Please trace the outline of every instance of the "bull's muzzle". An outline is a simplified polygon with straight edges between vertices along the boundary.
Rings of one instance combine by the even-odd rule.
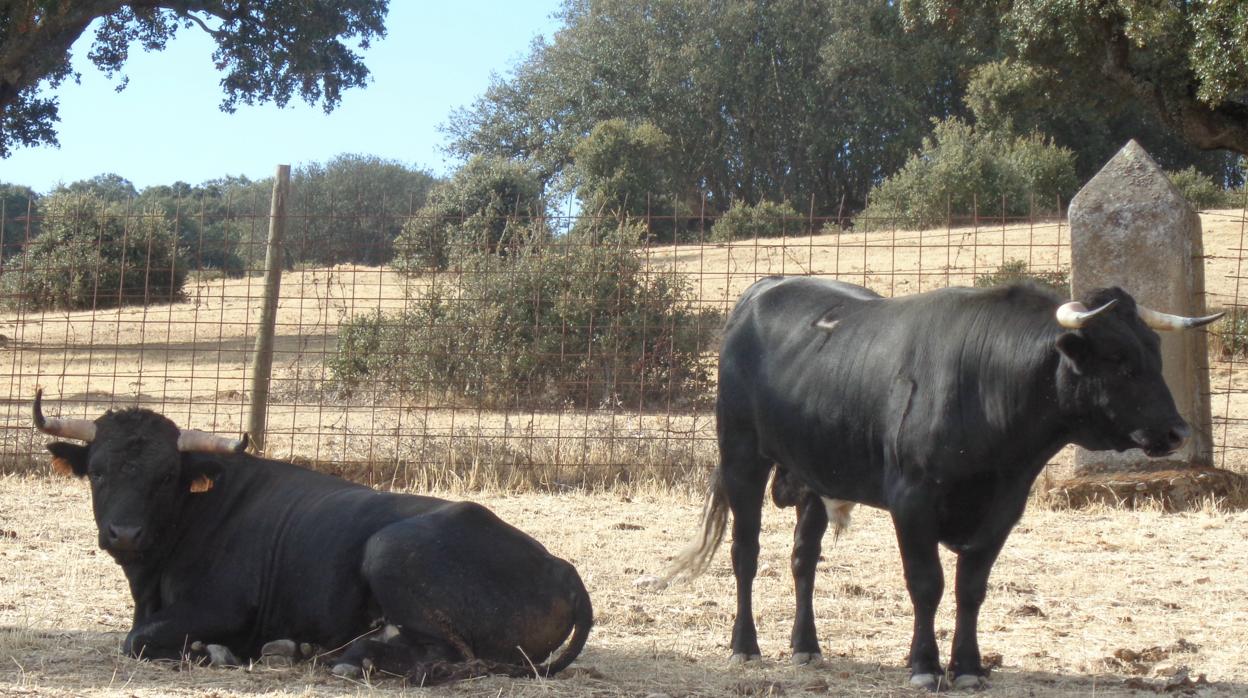
[[[1131,434],[1132,440],[1150,457],[1159,457],[1171,454],[1180,449],[1191,436],[1191,428],[1187,423],[1181,422],[1160,433],[1151,433],[1141,430]]]

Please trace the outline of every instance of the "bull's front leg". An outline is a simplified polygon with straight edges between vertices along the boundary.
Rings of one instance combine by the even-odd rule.
[[[185,604],[175,604],[153,613],[134,625],[123,643],[123,652],[136,658],[177,660],[186,657],[205,659],[215,665],[235,665],[240,664],[238,654],[242,651],[236,640],[246,627],[245,619],[221,609],[212,612]]]
[[[944,587],[943,572],[939,558],[936,519],[924,508],[908,509],[904,506],[893,509],[892,515],[902,559],[907,588],[912,601],[914,621],[909,661],[912,685],[930,690],[939,690],[943,673],[940,664],[934,626],[936,612]]]
[[[957,607],[950,670],[954,677],[954,687],[960,689],[985,687],[986,680],[977,639],[977,625],[979,612],[986,595],[989,574],[1004,541],[1003,537],[1001,542],[984,549],[964,550],[959,554],[956,573],[955,592]]]

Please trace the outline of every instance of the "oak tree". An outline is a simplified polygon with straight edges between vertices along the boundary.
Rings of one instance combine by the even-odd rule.
[[[233,111],[238,105],[271,102],[284,106],[296,94],[310,104],[320,103],[327,112],[337,106],[345,89],[365,85],[369,74],[358,51],[367,48],[373,39],[383,37],[387,0],[13,0],[0,5],[0,158],[8,155],[13,147],[56,143],[57,101],[45,91],[75,77],[70,58],[72,45],[89,29],[95,32],[88,58],[110,77],[121,73],[133,45],[159,52],[180,30],[202,30],[217,42],[212,59],[222,75],[222,110]]]

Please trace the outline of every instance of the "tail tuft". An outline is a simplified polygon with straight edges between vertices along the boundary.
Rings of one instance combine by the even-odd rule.
[[[711,483],[703,509],[703,525],[701,535],[688,546],[675,556],[671,564],[659,580],[657,586],[665,586],[678,577],[689,579],[699,576],[708,569],[716,551],[723,540],[727,525],[729,506],[717,471]]]

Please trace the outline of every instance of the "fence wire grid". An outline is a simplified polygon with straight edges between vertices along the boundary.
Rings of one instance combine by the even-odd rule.
[[[1070,265],[1069,229],[1063,216],[951,215],[938,227],[912,231],[892,221],[797,216],[775,222],[764,237],[727,239],[711,216],[650,217],[632,226],[576,214],[433,222],[380,205],[355,211],[339,206],[332,215],[303,213],[296,197],[288,211],[264,453],[384,486],[594,486],[647,478],[670,482],[703,478],[716,461],[713,397],[718,344],[723,318],[745,288],[767,274],[814,275],[861,284],[887,296],[1007,281],[1023,273],[1065,291]],[[0,411],[0,471],[23,472],[45,468],[44,437],[31,427],[30,405],[37,386],[43,387],[47,413],[92,419],[106,410],[139,405],[161,412],[182,426],[235,435],[247,425],[252,366],[261,313],[268,201],[208,210],[192,204],[159,214],[131,207],[0,210],[0,354],[9,386]],[[1202,212],[1208,308],[1230,310],[1229,317],[1209,327],[1215,465],[1248,473],[1248,345],[1248,288],[1241,288],[1248,214],[1236,209]]]

